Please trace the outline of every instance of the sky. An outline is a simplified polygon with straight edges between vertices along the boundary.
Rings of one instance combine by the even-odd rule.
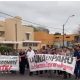
[[[72,1],[74,2],[70,1],[49,1],[51,2],[47,1],[29,1],[31,2],[27,1],[10,1],[12,2],[8,1],[7,2],[5,1],[1,1],[0,4],[0,12],[2,12],[15,16],[19,16],[28,21],[39,24],[41,25],[36,25],[34,26],[40,27],[44,27],[49,29],[50,33],[53,33],[58,32],[62,33],[63,25],[64,23],[65,25],[65,32],[67,34],[72,34],[76,33],[79,28],[80,24],[80,1]],[[0,19],[2,19],[7,17],[9,17],[0,13]],[[31,23],[25,22],[25,24],[29,25],[28,24],[32,25]],[[69,19],[67,23],[66,24],[65,23],[68,18],[69,16]],[[75,15],[74,17],[70,17],[71,15]]]

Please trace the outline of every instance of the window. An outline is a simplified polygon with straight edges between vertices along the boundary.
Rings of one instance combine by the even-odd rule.
[[[0,31],[0,37],[3,37],[4,35],[4,31]]]
[[[26,39],[29,40],[30,38],[30,33],[26,33]]]
[[[32,46],[32,43],[24,42],[23,43],[23,47],[30,46]]]
[[[23,47],[31,46],[35,46],[33,47],[38,46],[38,43],[33,43],[23,42]]]
[[[29,43],[29,46],[32,46],[32,43]]]
[[[33,46],[38,46],[38,44],[37,43],[33,43]]]
[[[70,36],[65,37],[68,38],[70,38]]]
[[[60,37],[55,37],[57,39]]]
[[[29,43],[25,43],[24,41],[23,45],[24,47],[29,45],[27,44]]]
[[[75,40],[76,42],[80,42],[80,36],[75,36]]]

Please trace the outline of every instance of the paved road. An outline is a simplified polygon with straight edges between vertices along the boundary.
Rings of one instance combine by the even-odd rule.
[[[62,77],[57,76],[53,74],[46,74],[40,75],[36,76],[38,75],[29,76],[27,72],[26,71],[25,75],[21,75],[18,73],[14,74],[8,73],[0,73],[0,80],[76,80],[74,78],[68,79],[62,79]]]

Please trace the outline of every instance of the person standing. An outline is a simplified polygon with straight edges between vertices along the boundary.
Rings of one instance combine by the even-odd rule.
[[[27,59],[31,58],[35,56],[35,54],[31,47],[29,47],[26,55],[27,57]],[[29,71],[29,75],[32,76],[33,74],[33,72],[32,71]],[[30,61],[28,61],[28,66],[29,64],[29,62]],[[29,70],[30,70],[30,66],[29,66]]]
[[[70,49],[68,48],[66,48],[66,56],[73,57],[71,51],[70,53]],[[71,78],[71,74],[69,73],[67,73],[67,78]]]
[[[76,61],[75,72],[75,79],[80,79],[80,46],[76,46],[75,48],[74,57],[76,57]]]
[[[62,49],[61,55],[68,56],[66,55],[67,53],[67,48],[65,47],[63,48]],[[65,79],[67,79],[67,72],[66,71],[62,71],[63,77]]]
[[[25,67],[26,55],[24,50],[23,52],[22,48],[19,53],[20,61],[20,74],[24,75],[25,71]]]

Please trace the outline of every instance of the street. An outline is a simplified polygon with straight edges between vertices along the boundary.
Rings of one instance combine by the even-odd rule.
[[[27,72],[23,75],[22,75],[17,72],[16,74],[8,73],[0,73],[0,80],[76,80],[72,77],[71,79],[64,79],[61,77],[57,76],[53,74],[46,74],[48,73],[40,75],[36,75],[34,74],[33,76],[29,76]]]

